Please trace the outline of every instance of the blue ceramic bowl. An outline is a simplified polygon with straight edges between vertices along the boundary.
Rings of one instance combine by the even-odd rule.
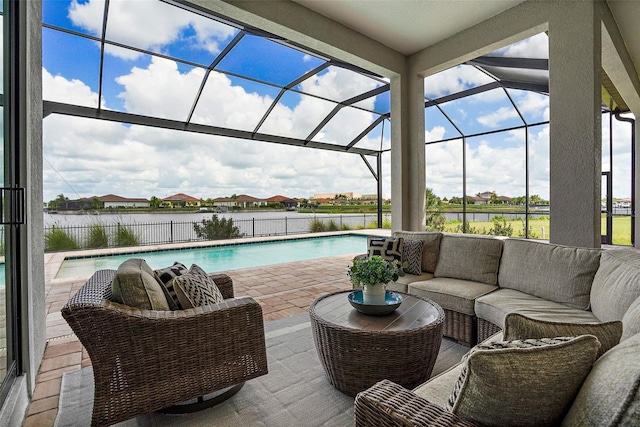
[[[389,290],[385,291],[385,303],[380,305],[364,304],[362,292],[361,289],[348,293],[348,299],[351,305],[360,313],[372,315],[386,315],[391,313],[397,309],[401,304],[403,300],[402,296]]]

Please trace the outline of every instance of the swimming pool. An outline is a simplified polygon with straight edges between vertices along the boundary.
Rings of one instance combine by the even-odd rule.
[[[212,272],[254,267],[340,255],[366,252],[367,236],[351,234],[337,236],[323,237],[312,237],[265,242],[232,244],[202,248],[189,248],[174,250],[144,252],[94,257],[85,257],[67,258],[62,264],[57,274],[56,279],[87,277],[100,269],[117,269],[121,263],[130,258],[144,258],[152,269],[167,267],[177,261],[183,263],[188,267],[192,264],[197,264],[205,270]]]

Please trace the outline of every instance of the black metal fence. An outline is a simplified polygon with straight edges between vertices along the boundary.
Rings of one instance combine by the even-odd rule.
[[[335,215],[300,217],[266,218],[233,219],[233,226],[237,227],[242,238],[250,237],[277,236],[293,234],[302,234],[323,231],[332,231],[372,227],[377,227],[377,214],[351,214],[349,215]],[[140,223],[135,222],[126,224],[122,223],[104,224],[99,225],[108,237],[108,247],[119,246],[117,238],[118,231],[124,228],[137,240],[138,245],[151,245],[192,242],[208,240],[197,236],[193,224],[203,225],[201,221],[170,221],[168,222]],[[76,225],[68,226],[52,225],[44,228],[45,238],[54,231],[63,232],[73,240],[80,248],[85,249],[92,247],[89,243],[91,230],[96,225]]]

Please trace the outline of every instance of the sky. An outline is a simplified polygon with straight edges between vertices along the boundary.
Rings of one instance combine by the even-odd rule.
[[[241,193],[264,199],[277,194],[305,199],[321,192],[376,194],[377,183],[359,155],[80,118],[53,114],[44,119],[44,202],[63,194],[71,199],[111,194],[135,198],[166,197],[179,192],[200,198],[217,198]],[[43,28],[43,98],[49,100],[113,110],[176,120],[186,120],[206,73],[206,68],[239,32],[237,28],[153,0],[135,1],[110,0],[106,39],[159,54],[153,55],[107,44],[104,56],[102,95],[99,102],[100,44],[49,28]],[[256,36],[246,35],[209,75],[193,113],[192,122],[252,132],[283,87],[327,60]],[[372,78],[332,64],[285,93],[262,124],[258,132],[305,139],[337,103],[387,83],[382,78]],[[523,129],[495,134],[467,138],[467,195],[491,190],[512,197],[525,195],[525,139]],[[503,90],[498,89],[425,110],[426,142],[460,137],[445,114],[467,135],[524,124]],[[344,146],[389,109],[389,92],[342,109],[311,140]],[[462,140],[426,145],[426,185],[438,195],[447,198],[462,195]],[[104,0],[43,0],[43,22],[94,37],[102,35]],[[547,124],[529,128],[530,193],[549,198],[549,133]],[[432,99],[494,81],[470,65],[461,65],[425,79],[425,98]],[[625,139],[630,125],[614,122],[614,135],[621,135],[614,145],[614,197],[630,197],[630,145]],[[548,121],[548,96],[531,92],[507,90],[528,124]],[[541,34],[497,51],[495,55],[547,58],[547,35]],[[355,146],[364,148],[388,148],[391,123],[386,119]],[[390,197],[390,154],[383,154],[382,183],[384,197]],[[603,141],[608,142],[608,119],[603,119]],[[608,154],[603,152],[603,163],[608,171]]]

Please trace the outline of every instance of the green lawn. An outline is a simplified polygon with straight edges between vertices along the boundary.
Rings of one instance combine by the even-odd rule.
[[[613,244],[618,245],[631,245],[631,216],[617,216],[613,218]],[[531,238],[549,239],[550,231],[549,221],[548,216],[540,219],[532,219],[529,221],[530,233]],[[488,234],[489,230],[493,227],[492,221],[471,221],[468,226],[474,229],[480,234]],[[513,229],[512,237],[519,237],[524,236],[524,221],[517,220],[506,221]],[[453,221],[445,223],[445,231],[455,232],[457,227],[463,224],[459,221]],[[602,216],[602,230],[604,235],[606,228],[606,217]]]

